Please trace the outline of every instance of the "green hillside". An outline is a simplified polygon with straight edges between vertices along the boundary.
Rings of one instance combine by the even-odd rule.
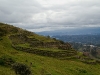
[[[32,32],[30,32],[26,30],[20,29],[22,28],[14,27],[14,26],[2,23],[0,23],[0,75],[16,75],[13,69],[12,70],[12,65],[15,63],[20,63],[25,64],[29,67],[32,73],[32,75],[100,75],[100,62],[96,60],[90,59],[90,58],[83,55],[82,53],[78,52],[72,48],[71,49],[71,45],[68,43],[64,43],[63,41],[57,40],[54,38],[50,38],[49,36],[45,37],[40,35],[38,35]]]

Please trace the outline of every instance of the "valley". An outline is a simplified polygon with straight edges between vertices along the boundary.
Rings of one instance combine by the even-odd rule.
[[[100,35],[98,34],[88,34],[84,35],[62,35],[52,36],[58,39],[62,40],[66,42],[66,41],[70,43],[74,49],[75,49],[81,52],[86,52],[91,55],[92,53],[92,56],[93,56],[99,59],[100,57]],[[90,57],[92,58],[94,57]]]

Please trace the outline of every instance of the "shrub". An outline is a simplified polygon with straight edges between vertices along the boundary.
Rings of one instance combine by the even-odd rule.
[[[4,29],[0,28],[0,36],[3,36],[7,33]]]
[[[0,41],[4,39],[0,38]]]
[[[87,71],[83,69],[78,68],[75,70],[77,70],[81,73],[87,73]]]
[[[1,57],[0,60],[0,65],[5,66],[11,66],[14,62],[15,64],[15,60],[11,57],[7,55],[5,55]]]
[[[16,63],[12,65],[12,67],[14,70],[16,74],[17,75],[31,75],[31,72],[28,66],[24,64],[18,63]]]
[[[62,44],[65,44],[65,42],[61,40],[58,41]]]

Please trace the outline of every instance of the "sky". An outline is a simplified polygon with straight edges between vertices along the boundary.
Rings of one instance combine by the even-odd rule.
[[[34,32],[51,31],[64,30],[77,28],[90,27],[100,27],[100,0],[0,0],[0,22],[8,23],[9,24],[26,29]]]

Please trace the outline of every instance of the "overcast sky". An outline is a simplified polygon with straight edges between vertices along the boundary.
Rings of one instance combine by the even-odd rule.
[[[82,27],[100,27],[100,0],[0,0],[0,22],[2,22],[14,25],[15,26],[30,30],[34,32],[49,31],[65,29],[79,28]]]

